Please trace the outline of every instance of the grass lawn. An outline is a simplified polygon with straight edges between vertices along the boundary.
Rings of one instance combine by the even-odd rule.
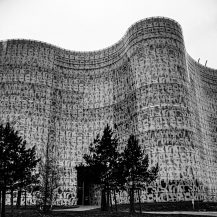
[[[13,217],[132,217],[133,216],[128,213],[126,212],[101,212],[100,210],[88,211],[81,212],[69,211],[65,211],[51,212],[50,214],[44,215],[35,210],[25,210],[21,209],[23,210],[15,210],[14,215]],[[186,217],[186,215],[182,214],[184,215],[170,214],[171,215],[165,214],[141,214],[137,213],[133,215],[135,217],[175,217],[173,216],[182,217]],[[11,217],[10,211],[9,213],[8,211],[6,217]],[[198,215],[193,215],[191,216],[197,217],[202,216]],[[188,215],[189,217],[192,215]]]
[[[132,216],[128,212],[129,208],[129,204],[124,204],[126,205],[118,205],[118,212],[113,211],[107,212],[103,212],[98,209],[87,211],[80,212],[76,211],[69,211],[65,210],[57,211],[53,211],[46,215],[41,214],[35,207],[33,207],[25,209],[21,208],[22,209],[14,209],[14,213],[13,217],[69,217],[128,217]],[[168,203],[146,203],[142,204],[142,210],[145,211],[192,211],[192,206],[191,202],[180,202],[172,203],[166,202]],[[195,211],[216,211],[217,209],[217,203],[212,203],[198,202],[196,206],[195,207]],[[194,216],[194,217],[198,216],[202,217],[199,215],[173,214],[141,214],[137,213],[133,216],[137,217],[155,217],[153,216],[160,217],[173,217],[171,216],[187,217]],[[6,217],[11,217],[11,214],[10,207],[7,207],[6,212]],[[135,205],[136,209],[139,210],[139,208],[138,204]]]

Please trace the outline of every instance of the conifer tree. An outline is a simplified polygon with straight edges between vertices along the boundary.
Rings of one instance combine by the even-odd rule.
[[[8,122],[5,126],[0,125],[0,176],[1,180],[2,198],[2,217],[6,216],[5,215],[5,198],[7,190],[11,190],[11,204],[13,209],[13,191],[17,189],[18,186],[24,186],[32,175],[36,166],[40,159],[36,159],[35,147],[27,149],[26,146],[26,141],[19,136],[18,131],[16,131],[12,128]]]
[[[154,166],[156,167],[149,168],[149,164],[148,155],[144,155],[140,145],[139,145],[138,141],[134,135],[131,135],[128,140],[127,146],[125,148],[123,153],[122,154],[122,162],[121,160],[122,168],[122,178],[124,179],[127,186],[130,186],[129,194],[130,200],[130,212],[133,213],[135,212],[134,201],[134,199],[135,191],[137,187],[142,185],[143,184],[149,184],[157,178],[158,170],[158,165]]]
[[[114,134],[111,128],[107,125],[104,130],[101,139],[99,135],[95,138],[93,144],[90,145],[89,150],[90,154],[85,154],[84,157],[85,160],[87,165],[91,171],[91,172],[95,178],[94,182],[100,185],[101,189],[101,209],[104,210],[108,210],[109,208],[110,194],[111,187],[114,182],[115,178],[114,176],[114,172],[117,166],[119,155],[118,151],[117,150],[118,144],[118,140],[116,136],[114,136]]]
[[[17,201],[17,207],[18,209],[21,203],[21,195],[23,188],[26,191],[33,188],[32,186],[37,184],[39,182],[38,177],[39,179],[39,175],[35,170],[36,166],[40,160],[41,159],[36,159],[36,154],[35,145],[33,148],[27,149],[26,148],[26,142],[24,141],[20,150],[20,161],[18,162],[17,169],[17,174],[19,176],[15,179],[20,180],[13,186],[18,190]],[[26,200],[25,203],[26,205]]]

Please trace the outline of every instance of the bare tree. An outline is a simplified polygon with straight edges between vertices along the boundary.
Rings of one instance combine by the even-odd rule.
[[[39,166],[39,172],[40,176],[39,180],[40,180],[38,188],[37,201],[37,202],[41,207],[42,205],[43,212],[48,212],[53,206],[57,198],[57,190],[60,185],[60,176],[61,172],[60,168],[57,163],[57,162],[53,156],[49,156],[46,160],[45,162],[41,162]]]

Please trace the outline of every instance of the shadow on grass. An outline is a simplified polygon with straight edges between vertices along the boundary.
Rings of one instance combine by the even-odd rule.
[[[172,217],[177,216],[182,217],[186,217],[186,214],[150,214],[144,213],[142,214],[136,213],[133,215],[130,214],[125,212],[112,212],[92,211],[87,211],[79,212],[71,211],[55,212],[51,212],[48,214],[44,215],[35,210],[16,210],[14,214],[14,217],[133,217],[131,216],[138,217]],[[187,216],[191,217],[189,216],[199,217],[201,215],[187,215]],[[11,217],[10,213],[7,213],[6,217]]]
[[[52,211],[45,215],[37,210],[35,207],[29,207],[26,209],[22,208],[18,209],[14,209],[14,213],[13,217],[69,217],[130,217],[132,216],[129,212],[129,204],[123,204],[118,206],[118,212],[112,211],[107,212],[103,212],[99,209],[97,209],[86,211],[73,211],[72,206],[70,210],[65,209],[57,211]],[[191,202],[169,202],[165,203],[142,203],[142,211],[163,211],[161,212],[168,211],[193,211]],[[211,203],[199,202],[196,204],[195,202],[195,211],[217,211],[217,203]],[[177,216],[181,217],[192,216],[197,217],[202,215],[197,215],[175,214],[157,214],[145,213],[141,214],[137,213],[133,215],[133,216],[138,217],[155,217],[153,216],[160,217],[168,217]],[[11,213],[9,207],[6,210],[6,217],[11,217]],[[136,210],[139,210],[139,206],[140,205],[136,204]],[[77,206],[73,207],[76,208]]]
[[[209,202],[195,201],[194,205],[194,209],[193,209],[191,201],[180,201],[178,202],[162,202],[156,203],[158,202],[152,203],[142,203],[141,206],[143,211],[217,211],[217,203],[215,202]],[[118,206],[120,211],[129,210],[129,204],[122,204]],[[136,211],[137,210],[139,210],[139,204],[135,204]]]

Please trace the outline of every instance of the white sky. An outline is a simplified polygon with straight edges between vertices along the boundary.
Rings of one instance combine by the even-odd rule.
[[[135,22],[148,17],[157,16],[163,16],[171,18],[179,22],[183,29],[184,36],[187,52],[196,60],[200,59],[200,63],[203,64],[208,60],[207,66],[217,69],[217,0],[0,0],[0,40],[21,38],[38,40],[50,43],[70,50],[85,51],[102,49],[115,43],[123,36],[128,28]]]

